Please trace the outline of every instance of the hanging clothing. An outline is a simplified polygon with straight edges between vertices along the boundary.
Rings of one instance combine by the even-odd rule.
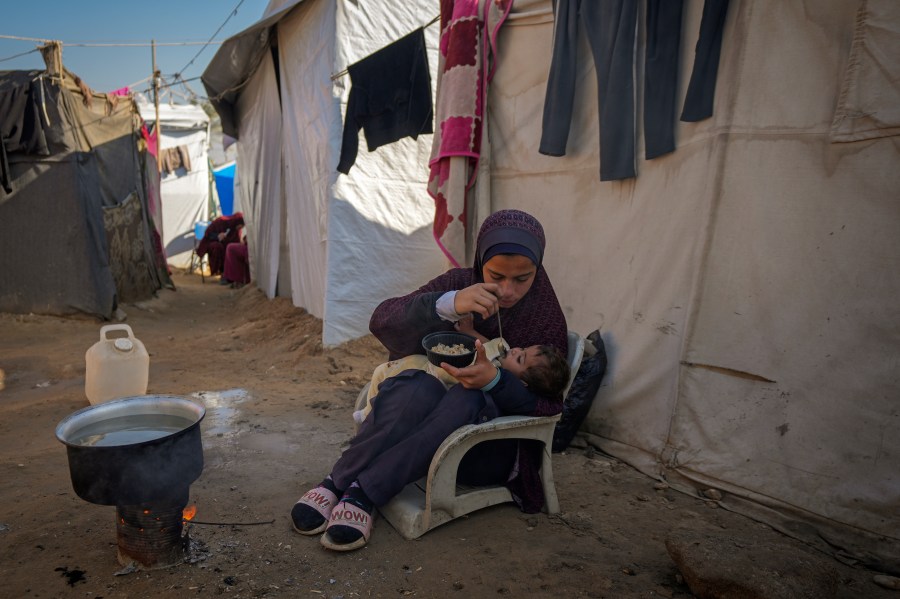
[[[497,35],[512,6],[512,0],[476,0],[441,0],[441,29],[436,116],[439,125],[434,135],[429,167],[428,193],[435,200],[434,237],[439,247],[455,267],[465,263],[467,193],[475,182],[483,135],[483,120],[488,87],[494,73]],[[451,82],[447,88],[443,84],[445,76]]]
[[[173,173],[180,168],[184,168],[186,172],[191,172],[191,165],[189,149],[186,145],[181,145],[174,147],[161,150],[162,169],[164,173]]]
[[[552,156],[565,155],[574,99],[577,52],[578,21],[582,20],[591,47],[597,74],[600,135],[600,181],[606,181],[635,177],[635,100],[634,71],[637,4],[628,0],[560,0],[555,4],[554,45],[546,93],[539,153]],[[648,0],[646,16],[647,43],[644,74],[644,131],[646,160],[658,157],[675,150],[674,128],[683,0]],[[694,65],[681,117],[681,121],[696,121],[711,117],[724,24],[729,0],[705,0]]]
[[[347,68],[352,85],[348,99],[340,158],[337,170],[346,175],[355,162],[358,153],[359,129],[363,128],[369,152],[408,136],[415,139],[421,134],[433,133],[433,107],[430,75],[425,46],[424,29],[420,28]]]
[[[704,4],[698,40],[696,46],[694,63],[681,117],[682,122],[695,122],[711,117],[713,113],[713,106],[725,21],[730,0],[706,0]]]
[[[634,74],[635,42],[638,3],[631,0],[557,0],[556,8],[551,65],[546,91],[539,153],[551,156],[565,156],[574,100],[579,19],[583,22],[592,51],[597,76],[600,131],[600,181],[608,181],[635,177],[635,95]]]
[[[11,176],[7,155],[19,152],[25,154],[46,156],[50,155],[50,149],[45,129],[45,124],[41,117],[44,94],[42,89],[43,79],[40,71],[7,72],[0,83],[0,184],[6,193],[12,193]]]
[[[647,0],[646,37],[643,120],[644,124],[645,158],[649,160],[666,154],[675,150],[676,98],[680,49],[683,0]]]

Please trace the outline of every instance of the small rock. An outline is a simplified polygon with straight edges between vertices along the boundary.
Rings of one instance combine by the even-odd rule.
[[[665,482],[657,482],[652,486],[657,490],[665,490],[670,488],[670,486]]]
[[[461,590],[465,587],[463,583],[459,581],[455,581],[453,584],[453,588],[456,590]]]
[[[639,501],[644,502],[648,502],[650,499],[647,495],[643,494],[639,494],[634,497]]]
[[[900,578],[892,576],[884,575],[875,575],[873,578],[873,582],[881,587],[893,590],[900,590]]]
[[[720,501],[723,496],[721,492],[716,489],[710,488],[702,491],[702,495],[707,498],[714,501]]]

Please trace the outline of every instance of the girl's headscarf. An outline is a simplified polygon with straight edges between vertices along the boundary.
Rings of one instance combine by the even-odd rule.
[[[476,254],[474,265],[477,277],[481,279],[483,265],[494,256],[500,254],[513,254],[526,256],[539,268],[541,267],[545,245],[545,238],[543,228],[539,221],[529,214],[519,210],[510,209],[499,211],[491,215],[484,221],[476,241]]]

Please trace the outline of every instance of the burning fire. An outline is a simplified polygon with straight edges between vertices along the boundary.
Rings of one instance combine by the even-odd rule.
[[[197,510],[196,505],[191,505],[186,507],[183,511],[183,520],[188,521],[192,520],[196,514]]]

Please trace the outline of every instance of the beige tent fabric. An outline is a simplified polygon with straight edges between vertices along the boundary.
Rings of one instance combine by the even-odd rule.
[[[826,549],[888,570],[900,564],[900,409],[896,408],[900,338],[900,203],[900,149],[890,137],[846,144],[832,144],[831,126],[853,44],[858,9],[873,2],[782,3],[777,0],[733,2],[726,24],[713,118],[695,123],[677,123],[675,152],[651,161],[638,159],[638,176],[631,180],[600,183],[596,78],[586,39],[581,35],[575,105],[567,154],[557,159],[537,154],[552,35],[548,0],[520,0],[501,34],[498,69],[487,105],[491,121],[493,209],[522,208],[542,219],[548,239],[545,263],[572,329],[584,334],[600,327],[609,355],[609,369],[583,430],[594,445],[691,494],[714,486],[724,492],[723,506],[750,515]],[[679,97],[683,101],[703,4],[700,0],[685,3]],[[891,88],[872,81],[872,96]],[[637,73],[639,99],[643,85],[640,64]],[[643,157],[640,125],[636,155]],[[888,18],[889,29],[900,27],[897,17]]]
[[[839,99],[832,125],[832,133],[835,141],[846,142],[900,134],[900,38],[900,4],[894,0],[863,0],[858,9],[850,56],[847,63]]]

